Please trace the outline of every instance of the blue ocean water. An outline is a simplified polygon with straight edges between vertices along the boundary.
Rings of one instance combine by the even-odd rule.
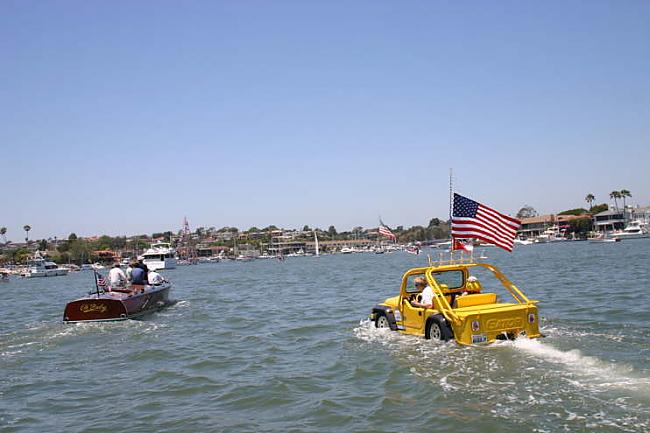
[[[174,286],[171,296],[180,302],[140,321],[66,325],[61,322],[65,302],[85,294],[93,285],[92,274],[78,273],[56,278],[18,279],[0,285],[4,301],[0,307],[0,432],[80,431],[87,432],[188,432],[419,432],[423,431],[486,432],[645,432],[650,430],[650,238],[607,244],[568,242],[518,247],[512,255],[493,248],[483,249],[488,261],[500,267],[530,298],[538,299],[545,339],[505,342],[483,347],[462,347],[376,329],[366,319],[372,306],[397,292],[403,271],[427,264],[426,251],[418,256],[404,253],[339,255],[196,265],[165,271]]]

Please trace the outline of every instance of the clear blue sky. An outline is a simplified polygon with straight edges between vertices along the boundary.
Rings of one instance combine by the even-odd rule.
[[[511,214],[527,203],[543,214],[586,205],[584,195],[594,192],[598,202],[608,202],[611,190],[629,189],[634,203],[650,205],[650,1],[473,2],[439,1],[271,1],[4,1],[0,4],[0,226],[7,226],[9,239],[22,240],[24,223],[33,227],[30,237],[106,234],[134,234],[179,228],[185,215],[194,226],[327,226],[332,223],[340,230],[377,225],[379,214],[389,226],[427,224],[431,217],[448,218],[448,168],[454,167],[458,192]]]

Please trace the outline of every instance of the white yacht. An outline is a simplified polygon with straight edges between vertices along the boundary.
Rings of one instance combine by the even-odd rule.
[[[541,243],[552,242],[563,241],[567,240],[563,235],[558,226],[556,225],[548,228],[541,234],[536,237],[535,241]]]
[[[624,239],[645,238],[650,237],[650,234],[646,226],[641,220],[635,220],[628,223],[624,230],[616,232],[614,236]]]
[[[28,278],[39,277],[62,276],[68,274],[68,269],[59,267],[56,263],[45,260],[37,250],[34,256],[27,264],[27,270],[21,275]]]
[[[155,242],[142,256],[143,262],[149,270],[172,269],[176,267],[177,263],[176,251],[172,248],[170,243],[162,242]]]

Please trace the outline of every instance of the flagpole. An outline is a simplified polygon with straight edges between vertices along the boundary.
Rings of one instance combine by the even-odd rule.
[[[99,288],[97,280],[97,272],[94,268],[93,270],[94,274],[94,277],[96,288],[97,297],[99,298],[100,294],[99,292]]]
[[[449,171],[449,223],[451,243],[450,254],[450,260],[453,261],[454,243],[454,238],[451,233],[452,223],[452,217],[453,195],[453,168],[450,168]]]

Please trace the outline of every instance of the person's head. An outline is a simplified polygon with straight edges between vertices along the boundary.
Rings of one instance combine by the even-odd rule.
[[[118,268],[120,267],[120,263],[118,262],[114,262],[113,267]]]
[[[424,289],[426,285],[426,281],[425,278],[421,277],[417,277],[414,281],[414,286],[418,289]]]

